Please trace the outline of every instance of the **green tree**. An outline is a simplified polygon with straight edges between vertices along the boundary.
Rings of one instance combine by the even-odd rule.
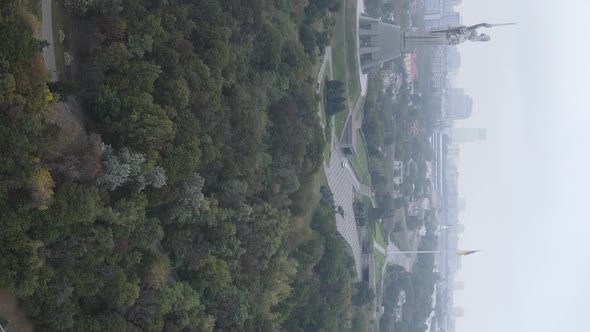
[[[147,62],[143,61],[131,61],[124,76],[127,76],[130,83],[130,93],[137,94],[142,92],[146,92],[151,94],[154,88],[154,83],[161,73],[161,70],[159,66],[152,63]]]
[[[172,140],[175,134],[175,130],[174,125],[167,115],[163,108],[154,103],[153,97],[145,92],[138,95],[125,97],[122,101],[122,108],[125,113],[119,120],[123,122],[121,128],[115,128],[114,135],[121,135],[124,141],[128,141],[130,145],[139,150],[149,151],[162,149],[163,144]]]
[[[257,64],[262,68],[270,70],[276,70],[281,62],[281,53],[284,41],[284,40],[279,31],[269,22],[265,20],[262,24],[259,32],[257,36],[257,50],[255,51],[254,58]]]
[[[314,31],[311,26],[304,24],[302,24],[299,29],[299,39],[303,46],[305,53],[310,54],[314,53],[316,48],[316,39]]]
[[[155,254],[151,255],[147,255],[145,265],[145,282],[149,287],[157,289],[162,287],[166,282],[170,272],[171,274],[172,269],[170,261],[167,255],[161,254]]]
[[[357,311],[354,316],[351,323],[351,331],[354,332],[364,332],[368,331],[368,321],[364,313],[360,312]]]
[[[110,307],[116,310],[125,310],[133,305],[139,296],[140,286],[136,283],[128,279],[124,271],[120,268],[115,268],[114,270],[113,277],[104,290],[104,296],[109,301]]]
[[[373,291],[370,288],[367,282],[358,282],[355,284],[356,290],[356,292],[352,299],[353,303],[358,306],[362,306],[366,304],[371,302],[374,299],[375,295]]]
[[[169,209],[169,215],[167,219],[172,222],[181,224],[196,221],[196,217],[200,215],[203,211],[207,211],[209,208],[209,201],[207,200],[202,192],[204,184],[204,180],[198,173],[193,173],[182,185],[175,201],[174,201]]]
[[[172,328],[182,329],[193,328],[199,331],[213,331],[213,319],[205,313],[199,294],[186,283],[181,282],[169,285],[161,290],[160,307],[160,311],[166,318],[166,325]]]
[[[281,58],[281,71],[285,73],[298,72],[301,68],[305,68],[308,64],[304,49],[299,43],[291,40],[286,40],[283,45],[282,53]]]

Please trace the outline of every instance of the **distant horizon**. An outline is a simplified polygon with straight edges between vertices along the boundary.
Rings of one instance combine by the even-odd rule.
[[[590,70],[586,59],[590,49],[579,40],[586,40],[584,17],[590,8],[588,2],[573,0],[562,3],[541,3],[529,0],[515,2],[508,0],[490,1],[463,1],[458,9],[463,16],[463,22],[487,22],[516,21],[518,25],[507,28],[490,29],[491,41],[485,45],[466,44],[460,46],[461,66],[455,82],[473,97],[473,114],[471,118],[460,122],[461,126],[488,127],[488,140],[462,147],[459,169],[459,192],[469,203],[460,218],[467,228],[458,242],[463,247],[478,246],[486,250],[484,254],[465,259],[456,278],[465,281],[465,290],[454,293],[454,304],[465,308],[464,316],[456,320],[457,332],[533,331],[537,332],[582,331],[587,324],[581,310],[590,292],[586,281],[590,279],[590,269],[576,265],[576,273],[569,273],[576,262],[586,257],[584,253],[586,223],[590,216],[582,201],[590,178],[585,168],[590,158],[577,144],[590,140],[590,136],[584,126],[589,120],[584,90],[589,84]],[[566,255],[570,251],[575,251],[577,255]]]

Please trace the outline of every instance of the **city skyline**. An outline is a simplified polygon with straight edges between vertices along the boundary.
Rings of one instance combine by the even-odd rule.
[[[462,174],[458,189],[471,199],[465,218],[478,220],[459,240],[462,246],[470,247],[476,243],[491,247],[493,251],[465,264],[457,277],[468,281],[466,290],[450,300],[465,307],[465,315],[452,323],[457,331],[540,331],[571,330],[579,330],[584,324],[573,311],[567,312],[560,307],[550,311],[539,307],[539,303],[560,300],[564,303],[580,303],[583,299],[587,289],[580,284],[590,273],[585,269],[570,287],[562,291],[537,292],[533,286],[540,287],[549,281],[529,280],[525,277],[550,257],[565,264],[559,257],[560,248],[579,248],[563,232],[551,226],[551,218],[563,219],[555,213],[565,208],[557,193],[574,192],[582,193],[580,183],[587,183],[587,176],[578,184],[565,184],[554,178],[549,180],[551,192],[540,191],[523,193],[519,199],[512,193],[505,195],[502,190],[518,181],[534,189],[543,172],[561,170],[577,175],[583,171],[579,168],[588,160],[587,156],[564,162],[542,157],[549,147],[565,147],[569,157],[574,145],[567,145],[566,137],[571,135],[580,139],[588,139],[581,126],[580,111],[585,103],[575,93],[577,83],[582,76],[587,82],[588,65],[580,65],[583,52],[577,52],[575,59],[566,61],[565,67],[557,71],[537,72],[538,68],[557,63],[575,43],[582,20],[564,20],[568,15],[558,8],[545,13],[557,14],[560,24],[550,29],[544,28],[542,14],[529,15],[524,6],[508,2],[488,3],[474,1],[458,8],[469,22],[489,21],[494,22],[516,20],[520,26],[511,31],[501,31],[488,48],[469,44],[460,48],[461,67],[453,86],[464,88],[474,99],[473,117],[462,119],[460,126],[490,126],[490,141],[465,147],[457,172]],[[589,214],[578,209],[568,213],[568,226],[578,227]],[[512,227],[511,240],[506,239],[500,227]],[[556,42],[559,46],[550,47],[549,51],[542,48],[544,41]],[[559,281],[558,273],[549,273],[543,280]],[[550,317],[549,324],[538,324],[537,316]],[[538,226],[530,228],[532,215],[540,219]],[[510,211],[510,216],[496,214],[499,204],[502,211]],[[535,253],[527,252],[526,246],[533,246]],[[500,272],[508,266],[517,269]],[[573,33],[558,35],[566,30]],[[532,214],[525,217],[524,211]]]
[[[457,81],[475,100],[474,116],[460,125],[488,127],[488,140],[480,144],[462,147],[459,167],[461,172],[460,191],[470,200],[463,218],[477,221],[461,236],[460,245],[465,246],[478,244],[487,250],[475,259],[465,260],[457,277],[466,281],[465,291],[455,294],[455,304],[465,307],[465,316],[456,320],[457,332],[529,331],[547,332],[560,331],[582,331],[587,324],[581,310],[590,292],[587,286],[590,271],[573,263],[586,257],[583,250],[585,226],[589,213],[582,208],[585,186],[590,180],[584,168],[590,157],[585,153],[580,153],[576,143],[586,141],[590,138],[582,126],[588,120],[582,87],[587,86],[589,69],[584,59],[590,50],[575,41],[584,39],[583,13],[590,9],[588,3],[581,1],[567,1],[568,11],[563,3],[518,2],[503,0],[499,1],[466,1],[459,8],[466,21],[517,21],[519,25],[509,30],[498,30],[489,46],[467,45],[460,48],[462,62]],[[576,182],[561,178],[562,174],[574,175]],[[568,272],[574,265],[578,271],[574,274]],[[569,258],[568,252],[579,253]],[[545,174],[559,174],[546,178]]]

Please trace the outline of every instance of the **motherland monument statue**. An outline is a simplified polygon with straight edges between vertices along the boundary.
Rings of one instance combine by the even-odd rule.
[[[486,42],[490,40],[490,36],[484,33],[479,34],[477,29],[482,28],[491,28],[497,26],[515,25],[514,23],[498,24],[481,23],[471,26],[448,27],[444,28],[436,28],[426,32],[413,32],[409,31],[404,33],[403,44],[404,48],[410,48],[415,46],[434,45],[459,45],[467,40],[475,42]]]
[[[514,25],[514,23],[496,24],[483,23],[470,26],[442,27],[423,32],[415,31],[404,31],[401,27],[391,23],[383,22],[380,18],[376,18],[365,15],[359,17],[358,39],[360,68],[364,74],[373,69],[378,68],[385,62],[398,57],[405,53],[409,53],[413,52],[415,48],[420,47],[454,45],[461,44],[468,40],[474,42],[486,42],[491,40],[490,36],[484,33],[479,33],[477,29],[501,26]]]

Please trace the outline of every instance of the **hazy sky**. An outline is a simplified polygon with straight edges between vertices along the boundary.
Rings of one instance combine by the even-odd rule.
[[[590,11],[590,0],[541,1],[537,0],[464,0],[459,9],[466,25],[484,22],[519,22],[516,27],[495,28],[487,31],[493,39],[487,43],[466,43],[459,46],[463,62],[455,85],[465,88],[474,98],[473,117],[455,125],[488,128],[488,141],[461,146],[459,191],[466,198],[467,208],[459,217],[466,228],[458,246],[467,249],[484,249],[482,253],[462,258],[462,269],[455,280],[465,280],[465,290],[455,292],[455,304],[465,308],[465,317],[457,319],[457,332],[529,332],[588,331],[587,307],[590,300],[590,270],[588,245],[590,241],[590,209],[586,200],[590,179],[590,131],[586,129],[590,122],[589,98],[590,93],[590,23],[587,19]]]

